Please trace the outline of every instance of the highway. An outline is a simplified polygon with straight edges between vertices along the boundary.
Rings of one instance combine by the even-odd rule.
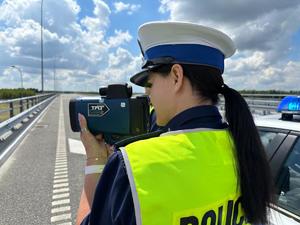
[[[41,225],[57,224],[66,225],[75,224],[76,213],[78,205],[83,182],[85,156],[83,154],[83,150],[78,133],[73,133],[70,128],[68,106],[69,99],[76,95],[60,95],[52,101],[37,121],[29,130],[22,141],[16,148],[14,152],[0,168],[0,209],[1,213],[0,220],[0,225],[30,224]],[[70,145],[74,146],[71,149],[77,152],[70,152]]]

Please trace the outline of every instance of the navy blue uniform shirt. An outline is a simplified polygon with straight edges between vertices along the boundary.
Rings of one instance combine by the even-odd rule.
[[[90,214],[86,217],[82,223],[82,225],[136,225],[133,201],[132,199],[132,195],[122,155],[120,151],[117,151],[111,155],[104,169],[100,180],[96,188],[93,204]],[[184,111],[174,117],[166,126],[169,131],[198,128],[203,128],[222,129],[227,128],[227,124],[222,122],[222,118],[216,106],[197,106]]]

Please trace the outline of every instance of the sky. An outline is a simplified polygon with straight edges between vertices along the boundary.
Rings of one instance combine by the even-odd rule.
[[[225,60],[224,81],[230,86],[239,90],[245,89],[268,90],[272,89],[281,90],[300,90],[300,0],[277,1],[273,0],[158,0],[126,0],[122,1],[106,0],[43,0],[43,9],[44,90],[73,91],[98,91],[99,87],[105,86],[109,84],[129,82],[130,77],[141,69],[142,59],[137,42],[137,33],[139,25],[151,21],[182,21],[196,23],[218,29],[229,35],[233,40],[237,49],[235,55]],[[0,88],[21,88],[21,70],[24,88],[41,88],[41,0],[0,0]],[[130,83],[137,92],[143,90]]]

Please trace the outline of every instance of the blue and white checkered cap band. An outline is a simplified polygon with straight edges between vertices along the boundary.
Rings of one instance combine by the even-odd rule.
[[[165,57],[173,57],[176,62],[181,63],[191,64],[202,65],[213,67],[219,69],[223,74],[224,66],[224,56],[222,52],[217,49],[207,46],[196,44],[172,44],[170,45],[161,45],[150,48],[144,53],[144,58],[146,61],[150,61],[154,59]]]

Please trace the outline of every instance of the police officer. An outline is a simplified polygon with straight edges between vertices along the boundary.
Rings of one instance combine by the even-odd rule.
[[[85,118],[81,115],[79,119],[82,130],[81,139],[86,149],[87,157],[85,182],[77,217],[77,224],[128,225],[206,225],[261,223],[267,222],[267,209],[272,197],[271,177],[264,150],[247,104],[238,92],[224,84],[221,74],[224,69],[224,59],[234,54],[235,50],[232,40],[225,34],[217,30],[191,23],[175,22],[150,22],[139,27],[139,39],[141,50],[145,60],[142,71],[132,77],[131,82],[149,89],[149,95],[156,112],[157,124],[166,128],[166,132],[157,137],[134,142],[115,152],[108,158],[109,151],[101,136],[93,137],[88,130]],[[225,97],[225,115],[228,123],[224,123],[216,106],[219,93]],[[101,179],[96,187],[101,172]],[[101,171],[104,163],[106,167]]]

